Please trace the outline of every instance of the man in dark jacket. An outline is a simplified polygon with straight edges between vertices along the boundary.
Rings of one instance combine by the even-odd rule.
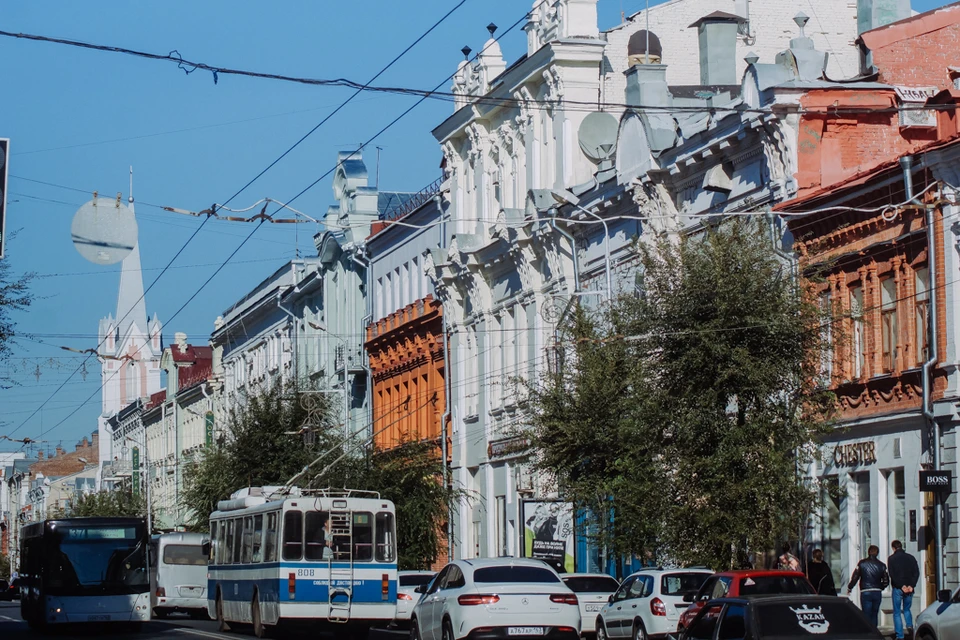
[[[861,593],[860,597],[861,607],[864,613],[874,626],[878,626],[878,619],[882,596],[882,591],[889,585],[890,581],[886,565],[878,559],[879,549],[876,545],[871,545],[868,550],[868,557],[861,560],[854,571],[847,589],[848,596],[859,581]]]
[[[904,640],[904,622],[905,620],[908,635],[912,635],[913,623],[911,607],[914,591],[920,577],[919,567],[916,558],[905,551],[902,544],[898,539],[892,542],[893,553],[888,559],[888,563],[890,580],[893,590],[892,594],[895,635],[898,640]]]

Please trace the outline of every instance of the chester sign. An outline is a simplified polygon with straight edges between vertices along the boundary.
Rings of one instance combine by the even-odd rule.
[[[854,443],[837,445],[834,450],[833,456],[836,467],[851,466],[855,466],[863,464],[873,464],[877,462],[876,453],[876,444],[873,440]]]

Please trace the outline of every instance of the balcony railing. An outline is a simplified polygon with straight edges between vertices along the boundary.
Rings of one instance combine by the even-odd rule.
[[[427,202],[439,192],[444,179],[441,177],[436,180],[422,189],[400,205],[386,211],[382,214],[380,219],[384,221],[390,221],[397,220],[409,214]]]

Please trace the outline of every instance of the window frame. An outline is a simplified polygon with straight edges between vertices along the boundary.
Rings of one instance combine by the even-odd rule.
[[[282,532],[281,558],[285,561],[297,561],[303,559],[303,522],[304,520],[303,511],[299,509],[292,509],[284,512]],[[298,537],[296,541],[289,539],[288,532],[296,530]],[[299,552],[294,556],[288,554],[288,549],[293,549],[295,545]],[[298,525],[294,528],[291,528],[293,523],[288,523],[288,519],[296,519]]]

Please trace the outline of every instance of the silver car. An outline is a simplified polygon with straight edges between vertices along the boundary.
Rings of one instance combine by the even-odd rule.
[[[915,620],[915,639],[920,640],[952,640],[960,637],[960,588],[955,591],[941,590],[938,594],[938,600],[925,609]]]

